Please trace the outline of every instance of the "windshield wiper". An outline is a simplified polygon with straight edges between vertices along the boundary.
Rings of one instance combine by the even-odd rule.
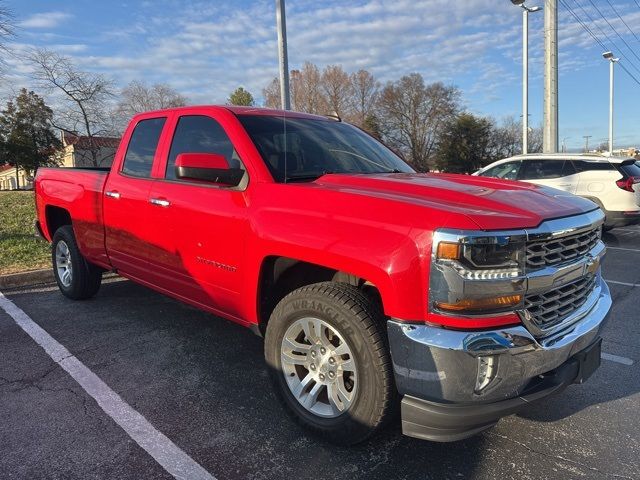
[[[349,173],[366,175],[381,174],[402,173],[406,173],[408,172],[403,172],[400,170],[395,168],[393,169],[386,170],[380,171],[358,172],[351,172]]]
[[[285,176],[285,182],[293,181],[316,180],[324,175],[333,173],[335,172],[329,171],[322,171],[324,172],[308,173],[293,174]]]

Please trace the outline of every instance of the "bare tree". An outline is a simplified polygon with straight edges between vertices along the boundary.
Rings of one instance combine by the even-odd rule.
[[[491,137],[492,149],[493,151],[492,158],[488,159],[489,163],[495,160],[506,158],[519,154],[522,150],[522,122],[516,119],[512,115],[504,118],[499,126],[494,125]]]
[[[5,64],[5,56],[10,52],[7,46],[7,42],[14,36],[14,17],[11,11],[5,7],[4,2],[0,2],[0,70]]]
[[[362,128],[366,128],[370,118],[375,115],[375,106],[379,95],[380,85],[371,73],[362,69],[357,72],[350,74],[351,89],[353,97],[352,105],[353,111],[351,121]]]
[[[172,87],[166,84],[155,84],[150,87],[145,83],[141,81],[134,80],[122,89],[117,107],[117,113],[128,118],[136,114],[143,112],[183,106],[187,105],[187,99]]]
[[[276,76],[262,91],[264,99],[264,107],[276,109],[281,108],[280,83],[278,78]]]
[[[309,62],[305,62],[301,70],[293,70],[291,73],[291,79],[290,83],[293,106],[294,110],[310,113],[325,114],[327,109],[321,86],[321,75],[317,66]]]
[[[540,125],[537,127],[530,128],[528,139],[528,153],[542,153],[543,149],[543,127],[544,126]]]
[[[458,88],[440,83],[425,85],[423,78],[419,73],[413,73],[386,85],[380,96],[379,106],[381,110],[382,128],[385,139],[393,146],[406,155],[408,160],[419,170],[427,171],[435,150],[439,136],[443,128],[460,110],[459,103],[460,94]]]
[[[324,101],[328,110],[322,113],[329,114],[336,114],[341,117],[346,117],[352,111],[352,101],[353,97],[349,75],[343,70],[342,66],[336,65],[329,65],[323,70],[321,78],[321,90],[324,95]]]
[[[28,58],[34,67],[34,78],[45,91],[59,94],[64,102],[65,107],[57,110],[53,125],[67,133],[78,136],[88,136],[87,143],[90,154],[90,162],[95,166],[100,166],[107,157],[101,158],[100,136],[112,134],[113,130],[113,119],[111,102],[114,95],[112,81],[104,75],[78,70],[70,59],[47,49],[35,49]]]

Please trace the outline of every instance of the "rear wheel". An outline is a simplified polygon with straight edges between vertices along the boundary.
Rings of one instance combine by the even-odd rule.
[[[52,247],[52,261],[55,279],[61,292],[69,298],[76,300],[88,299],[94,296],[99,290],[102,278],[102,270],[86,261],[80,252],[71,226],[67,225],[58,229],[53,236]]]
[[[387,346],[384,320],[376,305],[361,292],[351,285],[328,282],[303,287],[286,296],[276,307],[268,323],[265,339],[265,355],[274,385],[288,410],[298,422],[329,440],[341,444],[353,444],[365,440],[384,424],[394,409],[396,396],[393,384],[389,351]]]

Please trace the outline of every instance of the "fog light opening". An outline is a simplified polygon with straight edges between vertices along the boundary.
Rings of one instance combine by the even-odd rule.
[[[479,394],[493,382],[496,377],[498,366],[498,356],[484,356],[482,357],[478,357],[478,370],[475,390],[475,394]]]

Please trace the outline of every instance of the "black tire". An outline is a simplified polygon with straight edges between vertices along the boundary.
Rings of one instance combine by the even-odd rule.
[[[297,422],[326,440],[343,445],[351,445],[364,441],[386,424],[397,408],[398,395],[395,390],[384,317],[374,302],[352,285],[332,282],[325,282],[299,288],[280,301],[274,310],[267,326],[265,338],[265,357],[275,389],[288,411]],[[324,418],[305,409],[292,393],[285,378],[281,363],[282,340],[289,327],[297,320],[310,316],[321,319],[338,332],[351,347],[354,352],[353,358],[358,370],[358,386],[351,404],[345,412],[334,418]]]
[[[59,228],[54,234],[52,244],[52,264],[55,278],[58,286],[62,294],[71,299],[76,300],[81,300],[88,299],[96,295],[100,287],[102,278],[102,269],[90,263],[83,257],[78,248],[72,226],[67,225]],[[56,253],[58,246],[62,241],[67,246],[72,267],[72,273],[69,280],[63,281],[58,271],[56,259]]]

